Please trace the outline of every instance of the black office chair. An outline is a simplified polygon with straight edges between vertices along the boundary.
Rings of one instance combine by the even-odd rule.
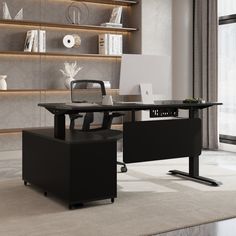
[[[101,103],[103,98],[106,94],[105,87],[103,81],[91,80],[77,80],[71,82],[71,99],[72,103]],[[115,113],[103,112],[103,118],[101,127],[97,128],[91,128],[91,124],[94,120],[94,113],[86,113],[85,115],[79,114],[70,114],[70,130],[79,130],[75,128],[75,121],[76,119],[84,117],[82,128],[80,131],[87,132],[100,132],[100,134],[107,138],[113,138],[120,139],[124,136],[121,131],[111,129],[113,118],[123,116],[123,114],[119,113]],[[93,94],[93,96],[89,95],[84,92],[83,93],[80,91],[87,91],[83,89],[87,89],[89,88],[93,88],[97,90],[97,93]],[[127,167],[125,163],[117,161],[117,165],[121,165],[121,172],[127,172]],[[81,98],[83,94],[83,99]]]

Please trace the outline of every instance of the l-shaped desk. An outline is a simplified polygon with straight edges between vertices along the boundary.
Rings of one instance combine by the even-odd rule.
[[[118,103],[113,105],[103,106],[105,105],[91,106],[74,106],[63,104],[39,104],[39,106],[44,107],[54,115],[54,137],[60,139],[65,139],[65,115],[69,114],[89,112],[98,112],[131,111],[132,117],[132,122],[130,123],[124,124],[124,161],[127,163],[131,163],[143,161],[149,161],[164,159],[184,157],[189,153],[189,173],[185,173],[180,171],[170,171],[170,173],[174,175],[185,176],[203,182],[209,183],[215,186],[220,185],[218,181],[213,180],[199,176],[199,155],[201,154],[202,144],[202,129],[199,111],[217,105],[222,105],[222,103],[211,102],[203,103],[184,103],[181,101],[161,101],[154,104],[124,103]],[[189,121],[187,119],[171,121],[170,122],[166,121],[136,122],[135,116],[135,112],[143,110],[147,110],[150,111],[150,116],[159,117],[177,117],[180,109],[189,111]],[[156,159],[155,156],[155,152],[152,148],[156,148]],[[140,153],[145,154],[140,159]],[[164,147],[165,150],[158,151]],[[151,150],[152,157],[149,156]],[[162,128],[162,132],[158,131]],[[198,132],[191,132],[196,130]],[[158,141],[162,143],[159,145]]]
[[[215,180],[200,176],[199,173],[199,158],[202,148],[202,127],[200,115],[200,110],[212,107],[213,106],[222,105],[222,103],[211,102],[201,103],[184,103],[181,101],[161,101],[154,104],[122,103],[115,103],[114,105],[76,106],[67,105],[62,103],[54,103],[40,104],[38,105],[45,108],[54,115],[54,139],[60,141],[65,140],[66,132],[65,116],[71,114],[94,112],[115,112],[120,111],[127,112],[131,112],[131,122],[124,122],[123,133],[123,157],[125,163],[132,163],[167,159],[176,158],[189,157],[189,173],[176,170],[170,170],[169,173],[175,175],[197,181],[214,186],[219,186],[221,183]],[[145,121],[136,121],[136,112],[144,110],[150,111],[150,117],[176,117],[176,119]],[[189,110],[189,118],[178,118],[179,110]],[[26,145],[24,149],[28,149]]]

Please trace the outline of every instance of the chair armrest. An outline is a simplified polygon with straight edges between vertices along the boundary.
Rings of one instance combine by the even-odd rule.
[[[108,115],[112,118],[124,116],[126,114],[120,113],[114,112],[116,113],[112,113]]]
[[[102,129],[111,129],[111,125],[112,125],[113,118],[124,116],[124,114],[122,113],[115,113],[117,112],[111,113],[111,114],[107,112],[108,113],[104,113],[104,118],[103,120]]]
[[[69,115],[70,119],[70,128],[69,126],[70,130],[73,130],[75,126],[75,120],[78,118],[82,118],[83,116],[84,115],[76,114],[71,114]]]
[[[89,131],[90,129],[90,124],[93,123],[94,119],[94,113],[86,113],[84,117],[84,123],[83,121],[82,131]]]

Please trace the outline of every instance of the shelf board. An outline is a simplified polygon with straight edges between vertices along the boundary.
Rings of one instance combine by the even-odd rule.
[[[0,55],[4,55],[21,56],[37,56],[54,57],[67,57],[84,58],[88,58],[113,59],[121,59],[122,56],[120,55],[110,55],[92,54],[71,54],[52,52],[41,53],[37,52],[32,52],[14,51],[0,51]]]
[[[116,32],[123,33],[135,31],[138,30],[135,28],[119,28],[109,27],[90,25],[79,25],[67,24],[63,24],[44,22],[25,21],[19,20],[0,20],[0,24],[17,26],[32,26],[37,27],[54,28],[80,30],[97,31]]]
[[[80,2],[87,2],[101,4],[115,5],[126,6],[130,6],[134,5],[138,3],[138,1],[132,0],[73,0],[71,1]]]
[[[64,89],[12,89],[10,90],[0,90],[0,94],[4,94],[19,93],[33,93],[42,92],[55,93],[53,92],[60,93],[70,93],[70,90]],[[81,89],[81,94],[93,94],[97,92],[97,89]],[[119,95],[119,89],[106,89],[107,94],[110,95]]]
[[[3,93],[3,94],[6,93],[24,93],[31,92],[29,93],[34,92],[70,92],[70,90],[62,89],[54,89],[56,90],[50,89],[11,89],[7,90],[0,90],[0,94]]]
[[[39,129],[46,128],[44,129],[50,128],[54,128],[52,127],[32,127],[30,128],[20,128],[4,129],[0,129],[0,134],[6,134],[19,133],[23,131],[24,130]],[[123,125],[121,124],[113,124],[111,128],[114,129],[118,130],[122,130],[123,129]],[[101,125],[91,125],[92,128],[96,128],[100,126]],[[82,127],[78,126],[77,129],[78,127],[78,129]]]

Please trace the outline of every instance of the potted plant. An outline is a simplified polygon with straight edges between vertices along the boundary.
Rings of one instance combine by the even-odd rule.
[[[67,89],[70,89],[71,83],[71,82],[75,80],[74,78],[78,73],[78,72],[82,70],[82,67],[79,67],[77,64],[77,62],[71,63],[65,62],[64,65],[64,69],[60,69],[60,70],[65,77],[65,79],[64,84]]]

